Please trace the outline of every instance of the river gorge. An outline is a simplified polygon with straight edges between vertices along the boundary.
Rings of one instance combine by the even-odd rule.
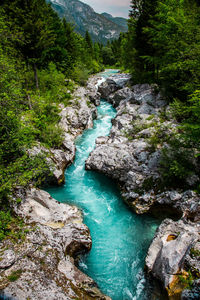
[[[98,116],[94,123],[94,127],[85,131],[82,136],[77,138],[76,143],[76,157],[74,162],[66,171],[65,175],[66,181],[65,185],[57,188],[52,187],[47,190],[55,199],[61,202],[78,206],[82,210],[84,217],[84,223],[89,227],[92,238],[92,249],[89,254],[82,258],[79,265],[81,269],[96,281],[100,289],[114,300],[127,299],[145,299],[145,280],[143,272],[144,260],[149,246],[159,222],[151,217],[143,216],[138,216],[129,209],[124,203],[117,188],[117,184],[103,175],[90,171],[85,171],[85,162],[91,152],[95,146],[95,141],[97,137],[108,135],[112,126],[111,119],[115,117],[116,113],[111,104],[101,100],[101,104],[98,108]],[[103,76],[107,76],[106,72]],[[109,72],[108,75],[113,74]]]
[[[132,86],[129,74],[117,74],[118,70],[108,70],[90,78],[86,87],[77,87],[68,106],[60,105],[60,125],[64,134],[61,148],[46,148],[39,142],[27,152],[32,156],[42,155],[50,167],[46,179],[46,191],[30,186],[25,189],[20,186],[16,188],[12,203],[14,212],[24,220],[24,237],[22,241],[4,240],[1,244],[0,262],[2,299],[50,299],[69,300],[73,299],[100,300],[162,300],[166,299],[175,300],[198,299],[199,239],[199,196],[191,189],[185,191],[158,187],[160,176],[159,167],[161,155],[162,139],[153,148],[151,142],[159,128],[163,134],[168,136],[178,128],[173,120],[161,117],[169,108],[160,92],[155,90],[155,85],[144,84]],[[183,282],[182,278],[189,278],[191,270],[195,276],[192,290],[188,290],[187,279]]]

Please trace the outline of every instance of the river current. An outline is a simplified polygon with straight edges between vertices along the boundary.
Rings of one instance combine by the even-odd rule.
[[[103,99],[98,109],[98,117],[94,122],[94,127],[85,131],[76,141],[76,157],[74,162],[66,171],[66,184],[60,187],[50,187],[47,191],[56,199],[61,202],[76,205],[82,210],[84,218],[84,222],[90,229],[93,244],[90,253],[82,257],[78,267],[96,281],[101,291],[109,296],[114,300],[142,300],[149,299],[147,284],[143,272],[145,256],[156,229],[158,225],[158,221],[148,216],[139,216],[134,213],[125,205],[115,182],[104,176],[95,172],[85,170],[85,161],[95,146],[95,139],[100,136],[105,136],[109,134],[111,127],[111,120],[115,117],[116,113],[115,109]],[[102,77],[107,77],[116,71],[112,71],[102,73]]]

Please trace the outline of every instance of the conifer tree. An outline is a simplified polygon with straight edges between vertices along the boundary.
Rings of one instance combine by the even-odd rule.
[[[93,45],[91,37],[88,31],[86,31],[85,35],[85,39],[89,54],[93,56]]]

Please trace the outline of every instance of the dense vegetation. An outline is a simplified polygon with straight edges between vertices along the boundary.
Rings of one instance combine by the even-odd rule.
[[[129,22],[129,29],[127,33],[122,33],[118,40],[110,42],[105,46],[98,43],[93,43],[87,31],[84,38],[75,32],[72,25],[61,19],[44,0],[1,0],[0,7],[0,127],[0,204],[6,212],[9,194],[17,186],[25,186],[32,182],[36,185],[40,185],[49,170],[42,155],[30,159],[26,150],[31,148],[37,141],[48,147],[59,148],[62,143],[62,130],[58,127],[59,117],[59,102],[70,106],[70,99],[75,83],[84,84],[90,74],[100,71],[105,66],[118,66],[127,71],[131,72],[134,83],[157,83],[168,98],[173,108],[175,118],[181,124],[178,134],[172,138],[170,148],[163,152],[162,173],[168,185],[177,182],[184,187],[186,177],[192,170],[199,171],[200,105],[200,9],[198,0],[166,0],[162,1],[140,0],[132,0]],[[9,214],[0,214],[0,224],[2,219],[8,219]]]
[[[200,46],[200,6],[198,0],[165,0],[161,1],[157,0],[132,0],[129,22],[129,32],[121,34],[120,38],[108,45],[112,55],[111,60],[118,63],[125,70],[131,72],[134,83],[157,83],[164,94],[168,99],[174,113],[173,117],[180,123],[179,130],[170,141],[170,148],[164,149],[161,171],[166,184],[187,188],[186,178],[193,173],[200,174],[199,154],[200,152]],[[199,179],[196,183],[195,188],[199,190]]]
[[[0,4],[0,101],[1,108],[0,113],[0,206],[5,212],[0,215],[0,225],[6,222],[10,215],[7,211],[9,194],[18,186],[27,186],[30,182],[40,186],[49,170],[43,155],[30,158],[26,151],[39,142],[46,147],[57,148],[61,146],[63,138],[62,130],[58,126],[59,118],[59,104],[70,105],[70,98],[76,82],[84,85],[89,75],[103,69],[102,45],[97,43],[93,44],[88,33],[83,37],[73,31],[73,26],[64,19],[62,21],[45,0],[2,0]],[[4,234],[4,227],[0,239]]]

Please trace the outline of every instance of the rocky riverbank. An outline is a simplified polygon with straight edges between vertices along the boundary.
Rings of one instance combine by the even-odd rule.
[[[161,176],[159,169],[162,149],[167,147],[166,139],[176,132],[178,124],[170,118],[170,110],[164,98],[158,90],[157,86],[145,84],[132,86],[130,80],[130,75],[120,74],[110,78],[99,87],[99,93],[117,109],[117,114],[112,123],[112,129],[108,137],[99,137],[96,141],[96,147],[86,162],[86,169],[101,172],[119,182],[124,200],[136,213],[141,214],[148,212],[157,212],[160,216],[174,212],[176,220],[180,218],[179,221],[165,220],[158,229],[155,237],[149,249],[146,261],[147,270],[162,283],[171,299],[180,299],[182,290],[194,286],[194,293],[183,292],[182,299],[186,293],[190,299],[195,299],[195,292],[199,297],[200,293],[197,287],[200,274],[200,263],[199,259],[200,249],[200,240],[199,236],[200,228],[200,196],[190,188],[186,190],[180,189],[167,189],[159,186]],[[187,178],[188,187],[193,186],[194,182],[200,180],[195,172]]]
[[[75,261],[80,253],[88,252],[91,248],[92,244],[89,229],[83,224],[81,212],[75,207],[68,205],[59,203],[50,196],[47,192],[31,187],[26,190],[23,188],[18,187],[15,192],[15,198],[21,200],[11,202],[16,215],[22,218],[24,222],[23,226],[24,236],[20,239],[7,239],[0,243],[0,284],[1,296],[6,298],[13,297],[17,300],[34,299],[110,299],[102,294],[98,289],[96,283],[90,278],[81,272],[75,265]],[[86,88],[80,87],[75,91],[71,101],[71,105],[67,107],[61,106],[61,120],[59,125],[64,129],[64,141],[61,149],[47,149],[39,144],[32,149],[28,150],[30,155],[35,155],[42,154],[45,156],[51,172],[47,181],[56,184],[61,184],[64,180],[64,172],[67,166],[72,163],[75,155],[75,139],[85,129],[93,127],[93,120],[96,116],[96,108],[93,102],[97,104],[99,97],[96,84],[99,79],[95,76],[90,79]]]
[[[46,192],[33,188],[25,192],[23,199],[22,204],[15,208],[15,212],[25,220],[26,236],[22,240],[15,242],[11,240],[6,240],[1,243],[0,254],[0,267],[1,271],[0,278],[0,286],[4,296],[8,297],[12,296],[15,299],[66,299],[109,299],[101,294],[94,281],[84,274],[75,266],[74,261],[78,254],[91,250],[92,242],[88,228],[82,222],[82,217],[80,211],[75,207],[59,203],[55,200]]]
[[[100,101],[100,95],[97,90],[97,83],[101,78],[94,76],[89,79],[86,87],[78,87],[75,91],[70,101],[70,105],[66,107],[60,103],[60,115],[61,119],[59,125],[63,129],[64,135],[64,140],[62,144],[61,149],[48,149],[38,143],[38,144],[31,149],[27,150],[30,156],[35,156],[41,154],[45,156],[50,169],[49,176],[45,179],[48,183],[61,185],[65,180],[64,176],[64,172],[67,167],[73,162],[75,155],[75,141],[76,137],[82,133],[86,129],[93,127],[93,119],[95,119],[97,115],[96,105],[98,105]]]

